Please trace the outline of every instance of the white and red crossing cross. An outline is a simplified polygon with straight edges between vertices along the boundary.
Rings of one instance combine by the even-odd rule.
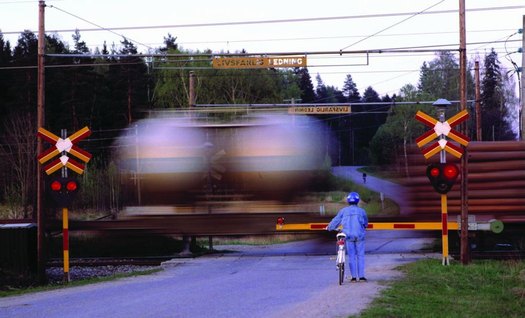
[[[432,129],[428,131],[416,139],[416,143],[420,148],[436,138],[442,135],[446,136],[466,147],[470,141],[470,138],[451,128],[468,119],[469,115],[467,111],[463,110],[446,121],[442,122],[428,115],[421,111],[417,111],[415,118]],[[458,158],[461,158],[463,154],[463,150],[459,147],[451,143],[444,139],[441,139],[422,150],[423,155],[427,159],[431,157],[443,149]]]
[[[91,159],[92,155],[80,148],[75,144],[91,135],[91,131],[88,127],[84,127],[65,139],[59,137],[43,128],[39,128],[38,131],[37,136],[54,145],[42,153],[37,156],[39,163],[43,164],[62,152],[66,152],[71,154],[86,163]],[[79,174],[83,174],[85,167],[83,164],[76,161],[70,158],[66,155],[61,156],[44,167],[46,174],[50,175],[64,166],[74,171]]]

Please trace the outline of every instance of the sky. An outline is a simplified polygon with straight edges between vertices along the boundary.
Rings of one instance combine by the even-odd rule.
[[[227,0],[220,1],[118,0],[47,0],[45,15],[45,28],[48,33],[53,31],[72,46],[72,30],[79,29],[83,40],[92,49],[102,46],[103,42],[119,45],[123,36],[134,42],[140,52],[147,53],[163,45],[163,38],[171,34],[184,49],[238,52],[243,49],[251,53],[269,53],[303,52],[308,55],[308,68],[315,86],[318,73],[325,84],[341,89],[347,74],[351,74],[361,94],[371,85],[381,96],[398,94],[400,88],[406,84],[417,85],[421,63],[434,59],[435,52],[386,53],[365,55],[356,53],[334,54],[317,54],[321,52],[357,51],[402,48],[411,50],[432,49],[459,49],[459,0],[421,0],[417,1],[395,0],[339,0],[323,1],[269,0],[256,2]],[[511,61],[522,67],[522,56],[517,51],[522,44],[522,35],[516,32],[523,27],[524,0],[466,0],[467,56],[470,62],[477,59],[482,63],[484,56],[494,47],[503,66],[508,70],[514,70]],[[0,0],[0,29],[13,48],[20,33],[27,29],[37,32],[38,26],[38,1],[20,0]]]

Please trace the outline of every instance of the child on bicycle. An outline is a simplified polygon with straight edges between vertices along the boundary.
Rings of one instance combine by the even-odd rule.
[[[346,234],[346,246],[349,257],[350,272],[352,277],[351,282],[361,281],[366,282],[367,280],[365,276],[365,261],[364,257],[365,251],[365,234],[368,223],[368,219],[365,210],[357,206],[360,199],[359,194],[355,192],[348,193],[347,200],[349,206],[341,209],[328,225],[326,229],[330,231],[337,229],[342,224],[342,232]]]

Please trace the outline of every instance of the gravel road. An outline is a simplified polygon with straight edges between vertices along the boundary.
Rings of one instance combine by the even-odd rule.
[[[334,257],[335,247],[334,241],[327,239],[319,239],[267,246],[216,246],[216,248],[230,252],[192,259],[175,259],[164,264],[164,270],[150,275],[126,278],[114,281],[0,299],[0,317],[205,317],[343,317],[360,312],[384,287],[387,282],[399,278],[401,274],[394,269],[399,265],[425,257],[439,258],[439,255],[429,255],[412,252],[427,243],[427,239],[407,237],[398,232],[388,235],[384,232],[370,232],[367,247],[367,283],[346,283],[341,286],[337,285],[337,274]]]

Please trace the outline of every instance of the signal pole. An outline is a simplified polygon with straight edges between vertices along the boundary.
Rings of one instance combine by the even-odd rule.
[[[448,230],[448,207],[447,194],[442,192],[441,197],[441,210],[442,232],[442,265],[446,266],[450,265],[449,249]],[[439,118],[438,119],[440,123],[445,123],[445,109],[452,104],[446,100],[442,99],[439,99],[432,105],[437,107],[438,109]],[[446,153],[444,149],[439,152],[440,158],[440,163],[442,164],[446,163]],[[442,134],[438,137],[440,141],[446,141],[446,136]]]
[[[69,229],[68,220],[69,216],[67,204],[62,206],[62,222],[63,228],[62,226],[63,242],[63,275],[64,273],[63,279],[64,283],[70,283],[69,262]],[[64,165],[61,170],[61,174],[62,178],[68,178],[68,173],[67,169]],[[62,128],[61,133],[61,138],[65,140],[68,136],[67,135],[67,130]],[[66,155],[67,153],[66,151],[62,151],[62,155]]]
[[[45,68],[44,64],[45,44],[45,1],[41,0],[39,2],[38,29],[38,37],[37,76],[37,127],[45,127]],[[45,221],[43,195],[44,188],[41,168],[38,165],[37,170],[37,205],[36,203],[37,221],[37,274],[39,283],[43,284],[46,280],[45,267],[46,260],[45,237]],[[39,137],[37,140],[37,153],[43,153],[43,142]]]

